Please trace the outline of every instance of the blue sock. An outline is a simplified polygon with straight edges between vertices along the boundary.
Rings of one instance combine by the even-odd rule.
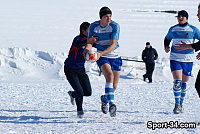
[[[113,85],[114,84],[110,83],[107,82],[105,86],[105,96],[104,100],[106,101],[106,98],[108,103],[109,101],[109,106],[113,104],[114,104],[114,92]]]
[[[182,80],[178,79],[175,79],[174,82],[173,90],[175,98],[175,103],[178,103],[180,106],[181,89],[182,85]]]
[[[180,100],[180,105],[182,105],[185,97],[186,95],[186,83],[182,83],[181,97]]]

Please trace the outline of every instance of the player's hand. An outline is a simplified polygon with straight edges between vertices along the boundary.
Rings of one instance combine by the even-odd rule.
[[[200,59],[200,52],[199,52],[196,57],[199,61]]]
[[[100,56],[101,58],[101,53],[97,52],[95,53],[97,53],[97,57],[95,61],[99,60]]]
[[[88,39],[87,38],[87,42],[88,44],[92,44],[98,42],[98,37],[95,37],[95,34],[92,36]]]
[[[83,54],[85,61],[86,59],[86,53],[90,51],[91,50],[85,49],[84,50]]]
[[[189,49],[189,44],[188,46],[185,42],[181,41],[182,44],[175,44],[175,48],[179,51],[187,49]]]
[[[165,51],[167,54],[170,50],[170,47],[168,46],[165,47]]]

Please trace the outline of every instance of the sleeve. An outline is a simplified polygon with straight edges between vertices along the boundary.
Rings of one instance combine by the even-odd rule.
[[[170,28],[166,36],[165,35],[164,43],[164,47],[165,47],[169,46],[172,39],[172,35],[171,30],[173,28]]]
[[[168,40],[165,36],[164,43],[164,47],[168,47],[170,44],[171,40]]]
[[[197,42],[193,44],[191,44],[192,48],[196,50],[194,51],[196,51],[200,50],[200,41]]]
[[[111,39],[114,40],[115,39],[119,40],[120,28],[119,24],[117,23],[116,23],[111,27],[113,27],[113,31],[111,35]]]
[[[94,35],[94,29],[93,31],[94,27],[92,23],[89,27],[88,34],[87,40],[88,39],[92,36]]]
[[[194,27],[195,34],[193,35],[195,35],[195,39],[196,39],[200,40],[200,32],[198,28]]]
[[[83,40],[81,41],[77,41],[75,44],[75,45],[78,49],[86,45],[87,44],[87,40]]]
[[[84,40],[83,41],[82,37],[78,36],[76,36],[73,41],[72,46],[74,46],[79,49],[80,48],[86,45],[87,41],[86,39]]]
[[[142,59],[145,63],[146,58],[144,50],[143,49],[142,55]]]

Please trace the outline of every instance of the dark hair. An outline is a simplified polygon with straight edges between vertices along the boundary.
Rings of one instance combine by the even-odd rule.
[[[188,15],[187,11],[183,10],[182,10],[178,12],[178,17],[183,16],[187,18],[188,20]]]
[[[99,12],[100,20],[104,15],[108,14],[112,14],[112,12],[109,8],[105,6],[106,7],[102,7]]]
[[[199,2],[198,8],[200,8],[200,4]]]
[[[146,42],[146,45],[150,45],[150,42]]]
[[[83,22],[80,26],[80,34],[82,34],[82,30],[85,30],[89,28],[90,24],[90,23],[87,22]]]

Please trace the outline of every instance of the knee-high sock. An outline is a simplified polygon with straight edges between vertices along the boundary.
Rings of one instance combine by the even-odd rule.
[[[182,85],[182,80],[180,79],[175,79],[174,82],[173,90],[175,98],[175,103],[178,103],[180,106],[181,89]]]
[[[106,95],[105,99],[106,97],[109,103],[109,105],[115,104],[114,103],[114,92],[113,85],[114,84],[107,82],[105,86],[105,97]]]
[[[182,83],[181,96],[180,101],[180,105],[182,105],[186,94],[186,83]]]

